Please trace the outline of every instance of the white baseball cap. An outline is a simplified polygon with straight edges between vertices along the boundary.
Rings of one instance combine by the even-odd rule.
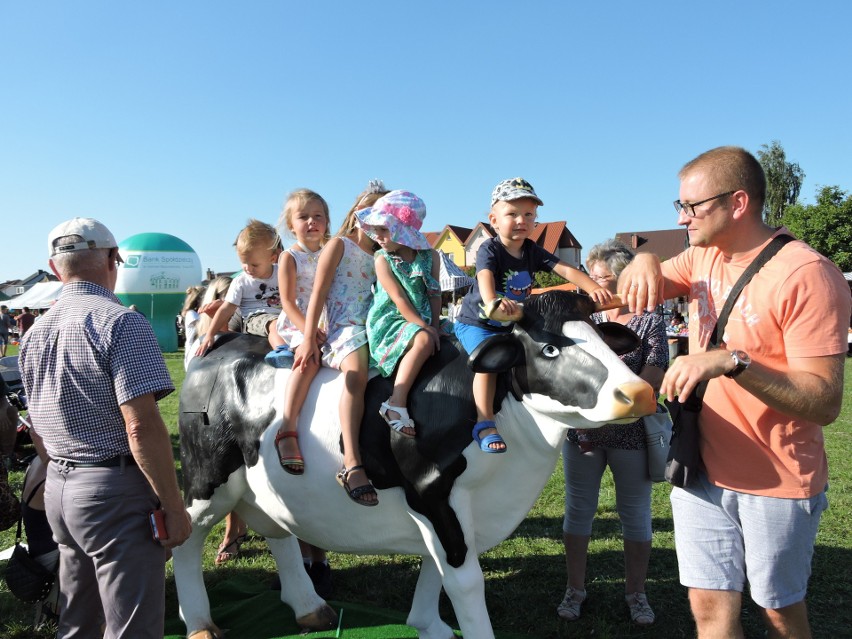
[[[117,243],[112,233],[101,223],[95,219],[77,217],[60,224],[51,231],[48,238],[49,256],[52,257],[58,254],[82,250],[105,248],[117,248]],[[56,242],[68,236],[78,236],[84,239],[72,244],[67,244],[60,246],[55,246]]]

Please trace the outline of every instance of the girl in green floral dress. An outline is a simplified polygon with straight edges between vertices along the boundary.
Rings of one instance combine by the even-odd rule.
[[[367,318],[367,331],[371,363],[385,378],[397,371],[391,397],[381,404],[380,414],[391,428],[406,436],[415,436],[415,425],[407,410],[408,395],[419,372],[426,360],[440,348],[440,325],[441,293],[438,281],[440,264],[437,254],[420,231],[426,211],[423,201],[414,194],[404,191],[392,191],[381,198],[370,208],[357,213],[362,229],[381,246],[375,257],[377,287]]]

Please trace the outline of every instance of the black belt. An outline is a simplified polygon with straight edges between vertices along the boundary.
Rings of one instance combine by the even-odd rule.
[[[120,455],[118,456],[95,462],[78,462],[61,458],[53,460],[59,465],[68,468],[107,468],[123,466],[132,466],[136,465],[136,461],[132,455]]]

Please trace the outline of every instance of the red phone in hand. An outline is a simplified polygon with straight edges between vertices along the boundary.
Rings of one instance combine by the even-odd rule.
[[[165,524],[165,516],[163,510],[159,509],[149,512],[149,520],[151,527],[153,537],[155,541],[168,540],[168,535]]]

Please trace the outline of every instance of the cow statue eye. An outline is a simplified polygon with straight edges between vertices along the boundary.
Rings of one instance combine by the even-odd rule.
[[[549,358],[553,358],[557,357],[560,353],[560,349],[555,346],[551,344],[548,344],[543,347],[541,352],[545,357]]]

